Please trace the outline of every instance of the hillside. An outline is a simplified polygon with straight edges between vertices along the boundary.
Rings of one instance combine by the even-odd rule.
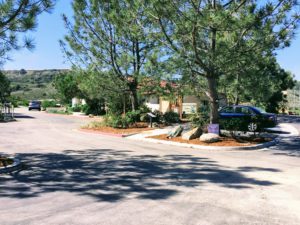
[[[50,70],[10,70],[2,71],[8,78],[11,82],[12,91],[12,95],[20,97],[28,100],[35,99],[47,99],[55,97],[56,92],[52,85],[52,82],[56,75],[69,70],[63,70],[54,69]]]

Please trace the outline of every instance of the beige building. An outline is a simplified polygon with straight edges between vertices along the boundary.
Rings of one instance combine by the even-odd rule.
[[[145,103],[147,107],[149,107],[152,111],[156,110],[162,112],[160,113],[165,113],[171,111],[176,112],[181,115],[184,114],[191,114],[196,113],[198,108],[202,105],[208,105],[208,102],[206,98],[200,98],[195,96],[191,96],[177,97],[176,99],[172,100],[168,100],[167,98],[154,96],[149,96],[151,97],[148,97]]]

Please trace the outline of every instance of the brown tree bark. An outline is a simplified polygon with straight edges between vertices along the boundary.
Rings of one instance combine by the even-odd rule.
[[[130,97],[132,109],[132,111],[135,111],[139,109],[139,104],[137,90],[138,83],[134,80],[129,83]]]
[[[218,110],[219,106],[217,88],[217,82],[216,78],[212,76],[208,76],[207,78],[208,86],[208,92],[206,93],[209,99],[210,107],[210,123],[215,124],[213,123],[218,123],[219,115]]]

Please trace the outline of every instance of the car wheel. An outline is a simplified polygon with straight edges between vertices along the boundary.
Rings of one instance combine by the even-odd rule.
[[[258,127],[258,125],[256,123],[252,122],[248,124],[248,130],[252,132],[253,132],[257,131]]]

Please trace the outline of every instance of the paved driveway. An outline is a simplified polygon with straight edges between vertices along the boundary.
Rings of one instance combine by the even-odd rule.
[[[79,132],[74,129],[87,122],[87,120],[63,116],[49,115],[42,112],[29,112],[19,108],[18,122],[0,124],[0,152],[15,153],[25,163],[26,168],[19,172],[6,175],[0,174],[0,224],[122,224],[126,225],[163,224],[169,225],[184,224],[300,224],[300,156],[299,151],[300,142],[298,138],[287,138],[278,146],[268,149],[253,151],[241,151],[199,150],[141,142],[114,137]],[[297,122],[295,118],[288,120]]]

